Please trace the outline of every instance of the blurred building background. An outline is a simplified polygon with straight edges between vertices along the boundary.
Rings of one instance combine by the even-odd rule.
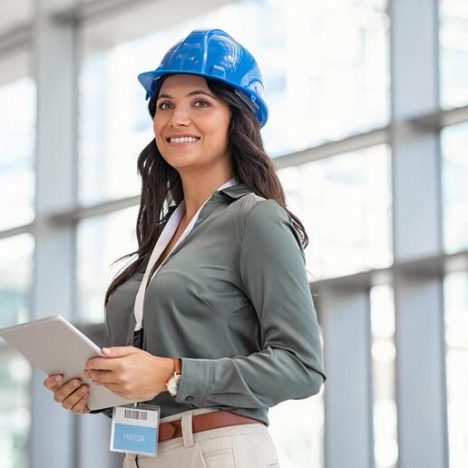
[[[137,73],[156,68],[166,49],[197,27],[220,27],[251,50],[263,70],[271,119],[262,131],[267,151],[275,160],[292,211],[302,219],[311,239],[305,255],[323,338],[327,383],[320,393],[306,400],[285,402],[270,409],[271,429],[283,468],[464,468],[468,466],[468,1],[462,0],[125,0],[0,0],[0,327],[55,314],[64,315],[98,341],[102,331],[104,291],[120,265],[110,265],[117,258],[136,249],[135,224],[140,186],[135,164],[140,151],[152,138],[152,128]],[[120,457],[109,452],[109,420],[103,415],[76,416],[58,406],[42,386],[44,376],[4,343],[0,344],[0,468],[107,468],[120,466]]]

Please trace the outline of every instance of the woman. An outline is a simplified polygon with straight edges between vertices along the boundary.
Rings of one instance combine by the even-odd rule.
[[[107,326],[111,348],[105,349],[106,357],[88,360],[84,375],[125,398],[148,401],[162,408],[156,458],[125,454],[124,467],[162,467],[254,468],[279,466],[276,451],[268,430],[268,408],[288,399],[302,399],[318,393],[325,380],[318,324],[307,279],[303,249],[309,240],[300,221],[286,209],[283,191],[272,162],[264,152],[260,131],[269,116],[263,97],[263,77],[252,55],[223,30],[195,30],[168,51],[158,69],[138,76],[147,91],[155,138],[141,153],[137,165],[142,178],[142,192],[137,224],[138,247],[137,258],[112,281],[105,296]],[[51,376],[43,382],[62,406],[76,413],[87,413],[87,387],[78,379],[62,384],[59,376]]]

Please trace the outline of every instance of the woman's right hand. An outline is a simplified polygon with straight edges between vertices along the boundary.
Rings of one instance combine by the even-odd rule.
[[[71,410],[74,414],[79,414],[87,413],[91,410],[86,406],[89,393],[89,388],[87,384],[81,385],[81,379],[75,378],[62,385],[63,376],[59,374],[53,374],[44,380],[43,385],[54,393],[54,400],[57,402],[62,404],[63,408]]]

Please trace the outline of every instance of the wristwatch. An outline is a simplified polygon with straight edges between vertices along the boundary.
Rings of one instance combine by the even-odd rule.
[[[180,358],[170,358],[173,360],[174,364],[174,373],[171,377],[166,384],[167,391],[171,394],[172,397],[175,397],[177,393],[179,380],[180,380],[181,370],[181,362]]]

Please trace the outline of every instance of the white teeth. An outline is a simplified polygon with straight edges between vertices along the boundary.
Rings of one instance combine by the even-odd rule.
[[[194,142],[198,141],[199,138],[191,137],[183,137],[181,138],[171,138],[169,139],[171,143],[181,143]]]

